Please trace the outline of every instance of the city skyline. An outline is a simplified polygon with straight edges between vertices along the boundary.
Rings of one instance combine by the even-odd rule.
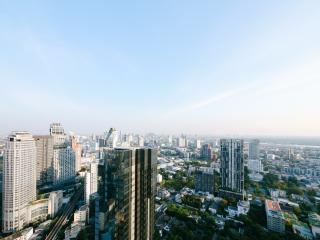
[[[13,130],[26,130],[36,134],[48,132],[48,124],[55,121],[62,122],[66,129],[82,134],[102,133],[111,127],[128,132],[146,133],[151,132],[167,134],[233,135],[320,136],[320,114],[318,110],[320,82],[320,35],[317,29],[320,23],[319,9],[320,3],[316,1],[303,2],[291,1],[246,2],[222,3],[207,1],[194,3],[182,1],[154,3],[145,2],[124,4],[97,2],[91,5],[83,3],[30,2],[17,4],[7,1],[0,3],[0,43],[2,47],[0,58],[0,80],[2,103],[0,126],[0,136],[6,136]]]

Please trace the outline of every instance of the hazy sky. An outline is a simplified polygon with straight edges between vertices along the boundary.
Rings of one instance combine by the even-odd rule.
[[[188,1],[184,0],[138,1],[4,1],[0,1],[0,82],[1,94],[0,135],[8,134],[12,130],[29,130],[35,133],[47,133],[51,121],[59,121],[69,130],[79,133],[101,132],[112,126],[124,131],[136,132],[218,134],[287,135],[305,135],[320,136],[320,1],[269,0],[265,1]]]

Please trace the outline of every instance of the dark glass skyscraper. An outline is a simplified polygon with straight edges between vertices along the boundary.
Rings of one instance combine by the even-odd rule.
[[[221,187],[219,192],[221,197],[227,197],[239,199],[243,200],[244,190],[244,165],[243,148],[243,144],[244,146],[243,140],[237,139],[221,139],[220,143],[221,157],[221,167],[220,171],[221,175]]]
[[[131,240],[152,240],[154,228],[154,211],[155,213],[154,199],[156,192],[156,154],[155,150],[149,149],[104,149],[105,169],[105,192],[104,201],[106,212],[106,232],[112,239]]]
[[[249,146],[249,150],[248,159],[252,160],[250,159],[258,160],[259,158],[260,149],[259,148],[260,141],[258,139],[254,139],[250,141]]]
[[[214,193],[214,169],[209,167],[201,167],[197,169],[195,173],[195,190],[197,191],[208,192],[212,194]]]

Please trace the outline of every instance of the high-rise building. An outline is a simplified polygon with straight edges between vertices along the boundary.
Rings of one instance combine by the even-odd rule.
[[[89,167],[85,174],[85,190],[84,192],[85,196],[85,200],[86,204],[89,204],[91,194],[93,194],[97,192],[98,190],[98,162],[93,162],[89,164]]]
[[[244,194],[244,167],[243,146],[244,144],[243,140],[237,139],[221,139],[220,143],[221,157],[220,161],[221,161],[220,171],[221,177],[221,187],[219,192],[221,197],[230,197],[238,199],[243,200]]]
[[[76,173],[75,164],[75,154],[73,150],[67,135],[66,135],[62,126],[60,123],[54,123],[50,125],[50,135],[53,136],[53,173],[54,171],[53,177],[53,181],[55,185],[65,183],[63,182],[69,181],[74,179]]]
[[[183,148],[187,147],[187,138],[183,136],[182,136],[178,138],[178,142],[176,143],[178,143],[178,147]]]
[[[108,132],[105,132],[105,143],[107,147],[115,148],[118,144],[119,135],[118,131],[114,128],[110,128]]]
[[[265,202],[265,207],[267,219],[267,227],[269,230],[281,233],[284,233],[285,231],[285,220],[282,211],[278,202],[266,199]]]
[[[138,146],[140,147],[144,147],[144,137],[140,135],[138,137]]]
[[[79,141],[75,136],[72,136],[71,142],[72,150],[74,151],[75,155],[75,170],[76,172],[80,171],[81,167],[81,157],[82,149],[82,145]]]
[[[125,147],[130,147],[132,143],[133,139],[131,134],[124,134],[123,137],[122,146]]]
[[[2,201],[3,207],[3,214],[2,218],[3,222],[3,231],[5,232],[20,231],[28,222],[27,210],[28,204],[36,199],[36,171],[37,167],[36,156],[36,144],[34,139],[30,133],[26,132],[14,132],[10,135],[9,135],[5,144],[3,176],[3,197]]]
[[[288,158],[289,160],[293,160],[294,158],[294,149],[290,147],[289,146],[288,153]]]
[[[83,205],[75,212],[73,218],[74,216],[74,222],[82,222],[86,223],[88,222],[89,214],[89,205],[85,204],[87,205]]]
[[[195,143],[196,143],[195,146],[198,150],[199,149],[201,148],[201,140],[197,139]]]
[[[201,167],[197,169],[195,173],[196,177],[195,178],[195,190],[197,191],[208,192],[212,194],[214,193],[214,169],[210,167]]]
[[[108,221],[106,225],[106,235],[112,239],[147,240],[153,240],[155,203],[154,199],[156,192],[156,169],[157,167],[155,150],[149,149],[114,149],[112,150],[105,150],[104,154],[105,164],[105,188],[106,190],[104,203],[107,210]]]
[[[97,193],[93,193],[95,194],[90,195],[89,208],[90,209],[89,214],[89,223],[91,227],[90,228],[90,239],[99,240],[99,239],[103,239],[105,238],[100,238],[99,234],[100,230],[100,195]]]
[[[259,159],[260,147],[259,148],[260,141],[257,139],[253,139],[249,144],[249,150],[248,159]]]
[[[37,173],[37,185],[41,185],[48,184],[53,182],[53,137],[49,135],[39,135],[34,137],[36,145]]]
[[[172,137],[170,134],[168,137],[168,146],[170,146],[171,148],[173,141]]]
[[[211,144],[205,144],[201,147],[200,154],[202,159],[207,160],[211,160],[213,155],[213,150]]]

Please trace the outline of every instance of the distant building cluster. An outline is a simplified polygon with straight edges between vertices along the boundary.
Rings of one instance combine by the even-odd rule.
[[[148,239],[153,240],[155,231],[164,239],[171,235],[173,226],[184,226],[183,219],[189,219],[195,224],[202,224],[209,219],[211,225],[221,230],[227,227],[232,227],[241,235],[246,227],[239,218],[242,214],[252,219],[251,211],[262,211],[265,216],[266,223],[264,231],[282,234],[287,234],[290,225],[290,232],[306,239],[316,239],[320,237],[320,218],[317,213],[320,208],[320,194],[318,194],[320,177],[317,151],[261,143],[258,139],[246,140],[234,138],[216,139],[184,135],[172,136],[144,135],[121,132],[114,128],[110,128],[101,135],[77,136],[72,133],[68,135],[60,123],[52,123],[48,135],[36,135],[23,131],[12,132],[0,145],[0,156],[3,161],[2,172],[2,231],[6,239],[39,239],[48,234],[55,237],[64,231],[64,239],[77,239],[86,235],[90,239]],[[298,210],[302,206],[310,209],[301,217]],[[301,194],[299,186],[307,188]],[[31,224],[40,225],[34,228],[28,228]],[[178,218],[175,214],[182,214]],[[61,222],[60,227],[55,224]]]
[[[52,124],[50,128],[50,135],[46,136],[33,136],[28,132],[14,132],[8,136],[5,142],[3,165],[3,179],[2,226],[3,232],[11,232],[21,230],[26,225],[41,219],[45,219],[49,216],[54,217],[62,204],[62,192],[52,192],[47,199],[43,199],[37,200],[37,185],[52,184],[60,184],[66,181],[74,179],[75,175],[75,162],[74,154],[69,146],[65,135],[63,129],[60,124]]]

